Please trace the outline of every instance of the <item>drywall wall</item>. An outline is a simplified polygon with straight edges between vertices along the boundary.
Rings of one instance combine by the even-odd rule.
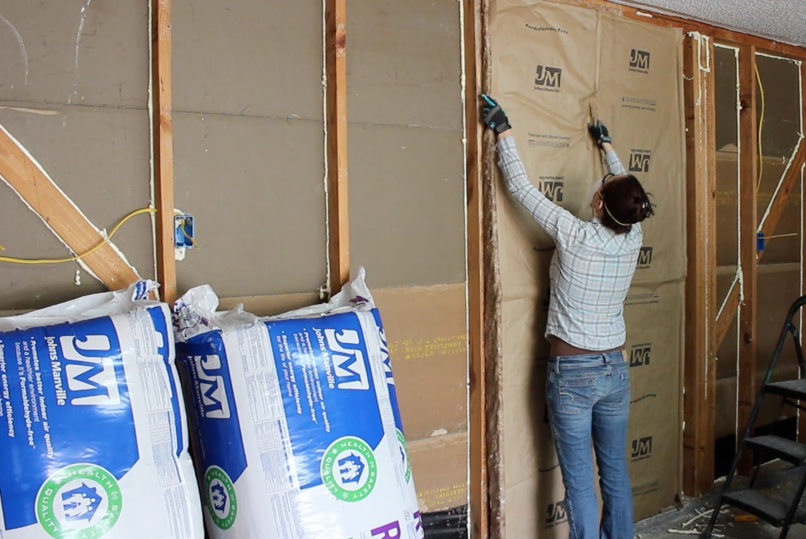
[[[354,268],[361,264],[371,269],[370,278],[373,286],[402,286],[465,282],[464,200],[461,65],[459,3],[431,0],[380,0],[371,2],[348,1],[348,92],[351,259]]]
[[[327,263],[324,173],[322,2],[314,0],[250,1],[231,3],[201,0],[175,3],[173,17],[174,160],[176,177],[176,207],[195,215],[199,249],[190,251],[177,268],[180,291],[202,283],[211,284],[221,296],[259,295],[316,291],[325,282]]]
[[[460,3],[418,0],[410,2],[349,2],[348,11],[349,162],[351,250],[352,267],[365,266],[386,323],[404,424],[411,443],[411,456],[422,509],[435,511],[467,504],[467,345],[466,324],[463,119]],[[200,283],[212,284],[226,308],[241,302],[258,314],[274,314],[316,302],[327,275],[322,8],[321,0],[224,3],[198,0],[173,3],[173,122],[176,207],[195,216],[198,245],[177,266],[180,292]],[[0,123],[19,138],[98,227],[108,227],[127,212],[150,202],[149,39],[148,3],[122,3],[109,0],[67,0],[46,8],[43,0],[0,7],[0,67],[6,75],[0,81]],[[76,264],[61,267],[14,268],[0,265],[0,281],[5,287],[0,310],[32,308],[103,289],[84,273],[81,287],[74,285]],[[0,185],[0,242],[15,256],[65,256],[67,251],[5,185]],[[145,216],[126,225],[115,239],[144,277],[154,276],[151,221]],[[22,55],[16,32],[27,47]]]
[[[98,229],[108,229],[130,211],[149,205],[150,152],[148,102],[148,5],[144,2],[113,2],[101,0],[66,0],[58,2],[5,2],[0,7],[0,122],[38,161],[58,185]],[[0,263],[0,281],[3,285],[0,309],[31,309],[104,289],[103,285],[73,263],[59,265],[18,266]],[[71,254],[5,183],[0,182],[0,244],[7,248],[2,254],[24,258],[65,257]],[[143,277],[153,277],[154,271],[151,220],[145,215],[130,221],[113,240]]]
[[[387,329],[403,421],[422,511],[444,510],[467,504],[467,343],[466,326],[463,121],[460,3],[437,0],[380,0],[371,2],[348,0],[348,124],[350,249],[352,267],[365,266]]]

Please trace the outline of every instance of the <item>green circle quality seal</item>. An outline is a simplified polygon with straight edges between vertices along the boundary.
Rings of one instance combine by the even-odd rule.
[[[405,482],[408,483],[411,479],[412,471],[408,453],[407,444],[403,433],[398,429],[396,429],[397,438],[399,443],[401,456],[403,462],[405,466]]]
[[[357,437],[343,437],[332,443],[326,450],[321,463],[321,474],[324,484],[333,495],[340,500],[348,502],[356,502],[365,499],[374,490],[377,480],[377,463],[373,451],[367,443]]]
[[[122,494],[116,478],[107,470],[94,464],[75,464],[63,468],[51,475],[41,487],[37,495],[36,512],[38,522],[49,535],[57,539],[96,539],[107,533],[116,524],[122,509]]]
[[[222,530],[226,530],[232,527],[235,521],[237,514],[237,500],[234,485],[224,470],[217,466],[210,466],[207,470],[204,477],[205,495],[205,501],[210,515],[215,525]]]

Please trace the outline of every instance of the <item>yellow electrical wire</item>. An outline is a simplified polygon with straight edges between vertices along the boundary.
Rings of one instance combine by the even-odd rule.
[[[761,111],[758,129],[758,141],[759,163],[759,176],[758,180],[757,191],[759,190],[762,182],[763,170],[764,165],[763,161],[764,157],[763,150],[762,137],[765,114],[765,96],[764,89],[757,63],[755,66],[755,71],[758,83],[761,100]]]
[[[130,213],[120,220],[106,237],[97,245],[85,253],[71,257],[54,259],[28,259],[0,256],[0,262],[5,262],[19,264],[26,264],[30,265],[39,264],[51,264],[71,262],[79,260],[92,254],[108,243],[122,225],[135,216],[147,213],[155,213],[159,210],[152,208],[141,208]]]
[[[185,219],[182,219],[180,225],[180,229],[184,235],[186,237],[190,240],[194,248],[199,248],[197,243],[194,237],[189,234],[188,233],[185,227]],[[175,215],[184,215],[184,213],[177,209],[174,210]]]
[[[193,247],[198,248],[197,242],[196,242],[195,238],[188,233],[185,227],[185,221],[183,218],[180,225],[180,229],[185,236],[186,237],[190,240],[193,246]]]

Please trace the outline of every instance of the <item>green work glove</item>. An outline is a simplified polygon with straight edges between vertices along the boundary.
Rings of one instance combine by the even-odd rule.
[[[481,94],[482,105],[483,123],[498,134],[505,132],[512,128],[505,113],[499,104],[493,99],[485,94]]]
[[[612,140],[609,134],[607,127],[598,119],[595,124],[590,122],[588,125],[588,130],[590,134],[600,149],[604,143],[612,143]]]

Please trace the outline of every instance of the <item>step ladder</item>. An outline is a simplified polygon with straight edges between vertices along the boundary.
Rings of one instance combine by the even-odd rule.
[[[759,470],[761,459],[757,460],[747,489],[729,491],[735,477],[743,452],[749,450],[757,454],[774,457],[797,466],[806,465],[806,445],[781,437],[769,435],[756,437],[751,435],[764,398],[770,395],[782,397],[782,405],[787,404],[806,411],[797,401],[806,402],[806,366],[800,340],[799,331],[792,321],[802,306],[806,304],[806,296],[802,296],[792,304],[789,311],[748,423],[722,490],[719,495],[710,520],[702,535],[702,539],[710,539],[722,505],[729,505],[753,514],[775,526],[782,528],[779,539],[785,539],[792,524],[806,523],[806,512],[798,508],[806,483],[806,467],[791,500],[784,500],[753,489]],[[772,375],[782,353],[788,333],[793,337],[801,379],[772,383]]]

